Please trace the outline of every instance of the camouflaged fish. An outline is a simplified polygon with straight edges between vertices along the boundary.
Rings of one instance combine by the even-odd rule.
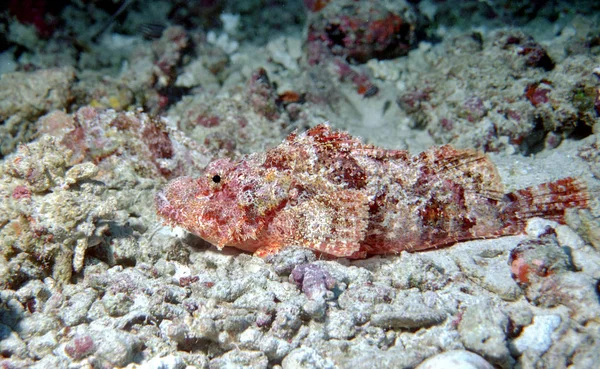
[[[211,162],[199,178],[184,177],[174,180],[155,196],[158,214],[169,224],[180,226],[221,248],[231,246],[263,256],[274,253],[287,246],[298,245],[335,257],[363,258],[372,255],[424,250],[449,246],[462,241],[518,234],[524,231],[527,219],[541,217],[564,223],[565,209],[588,207],[588,195],[583,183],[573,178],[566,178],[505,194],[496,168],[484,154],[470,150],[458,150],[449,146],[435,147],[415,156],[400,150],[387,150],[366,144],[344,132],[335,131],[323,123],[301,134],[293,133],[280,145],[265,152],[247,155],[236,161],[221,159]]]

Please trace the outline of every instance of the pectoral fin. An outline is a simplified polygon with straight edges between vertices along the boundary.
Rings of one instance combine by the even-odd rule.
[[[304,247],[326,254],[338,257],[348,257],[358,252],[364,239],[368,223],[369,209],[367,196],[361,191],[347,189],[331,193],[316,195],[304,201],[289,209],[281,216],[291,229],[287,243]]]

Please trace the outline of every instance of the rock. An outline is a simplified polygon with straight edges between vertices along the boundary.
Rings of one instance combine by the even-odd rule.
[[[265,335],[258,343],[258,349],[265,354],[270,361],[281,361],[289,352],[293,348],[291,344],[287,342],[287,340],[277,338],[273,336]]]
[[[34,364],[27,367],[30,369],[37,369],[58,368],[65,368],[69,367],[68,361],[64,358],[58,357],[51,354],[45,356],[38,361]],[[24,366],[14,366],[17,367],[26,367]]]
[[[542,283],[533,285],[528,287],[527,296],[536,296],[530,301],[535,305],[546,308],[550,308],[560,305],[566,306],[569,310],[572,319],[582,324],[595,319],[600,313],[600,304],[598,303],[597,282],[596,280],[582,273],[568,272],[569,273],[555,274],[551,275],[544,279]]]
[[[46,314],[35,313],[25,317],[18,323],[18,327],[15,329],[19,334],[20,337],[24,339],[28,339],[33,336],[38,335],[43,335],[50,331],[58,330],[61,325],[58,319]]]
[[[393,304],[379,304],[375,309],[376,312],[371,316],[371,324],[378,327],[389,328],[413,328],[428,327],[443,322],[447,315],[440,300],[434,292],[429,292],[427,296],[433,296],[433,299],[425,299],[422,293],[411,291],[397,294]]]
[[[395,286],[404,289],[414,288],[415,287],[421,290],[437,290],[444,287],[449,282],[448,275],[449,271],[447,271],[433,259],[428,255],[423,255],[416,253],[403,253],[393,264],[402,264],[402,268],[396,268],[390,267],[390,272],[395,282]]]
[[[403,311],[399,309],[391,311],[374,314],[371,319],[371,322],[374,326],[390,328],[411,328],[428,327],[442,322],[446,316],[444,313],[440,312],[427,311],[423,312],[414,312]]]
[[[293,350],[282,360],[282,369],[332,369],[336,368],[335,364],[330,359],[324,358],[315,350],[309,347],[302,347]]]
[[[582,271],[589,276],[596,280],[600,279],[600,254],[596,252],[591,246],[578,250],[572,250],[572,257],[573,263],[576,269]]]
[[[467,307],[458,326],[458,330],[462,341],[465,347],[481,355],[494,364],[506,368],[511,367],[513,360],[508,349],[506,341],[505,330],[508,323],[508,316],[501,310],[492,305],[490,301],[485,300]]]
[[[268,364],[268,359],[262,352],[254,351],[232,350],[217,358],[213,359],[210,363],[209,368],[212,369],[245,368],[252,369],[260,369],[267,368]]]
[[[283,303],[278,306],[271,330],[277,337],[285,338],[293,336],[297,329],[302,325],[302,321],[300,315],[300,308],[295,305],[287,303]]]
[[[116,317],[123,316],[128,313],[130,308],[133,304],[132,298],[125,293],[120,292],[118,293],[107,293],[103,296],[102,301],[106,310],[110,316]]]
[[[73,68],[64,68],[48,69],[36,71],[31,73],[23,72],[15,72],[2,75],[0,93],[2,103],[0,105],[0,119],[4,120],[11,116],[16,115],[29,119],[33,119],[38,117],[43,114],[52,110],[65,108],[72,98],[70,89],[71,85],[75,78],[75,72]]]
[[[65,182],[70,185],[77,183],[81,181],[88,180],[94,177],[98,174],[98,167],[90,162],[83,162],[85,163],[78,164],[70,168],[65,174]]]
[[[187,366],[184,361],[181,357],[172,355],[168,355],[164,357],[155,357],[151,359],[146,363],[142,364],[137,368],[141,369],[183,369]]]
[[[113,198],[102,196],[106,189],[103,183],[92,181],[83,182],[76,186],[69,187],[66,182],[65,173],[69,168],[73,152],[60,144],[57,139],[44,135],[35,141],[19,147],[17,151],[0,166],[3,182],[2,191],[7,200],[0,203],[0,223],[5,224],[0,231],[0,250],[15,250],[4,255],[14,272],[0,275],[0,284],[17,287],[25,281],[33,279],[42,279],[50,276],[61,285],[70,281],[73,271],[80,272],[84,264],[86,248],[102,243],[101,237],[110,227],[102,221],[112,217],[117,205]]]
[[[30,306],[33,311],[43,311],[45,303],[51,295],[51,291],[42,281],[38,280],[31,280],[22,287],[17,291],[17,296],[20,302],[29,306]]]
[[[513,340],[510,346],[511,350],[520,355],[529,350],[534,352],[536,356],[541,356],[547,351],[552,344],[552,333],[561,324],[561,318],[557,315],[541,315],[533,317],[533,323],[523,329],[523,331],[520,336]]]
[[[72,296],[70,298],[67,304],[57,313],[66,326],[74,326],[85,322],[88,311],[98,295],[96,291],[92,288],[88,288],[83,291],[76,293]]]
[[[266,291],[262,289],[252,289],[238,298],[233,305],[238,308],[261,310],[270,311],[274,310],[276,306],[274,293]]]
[[[86,317],[89,321],[93,321],[99,319],[100,319],[108,315],[108,314],[105,307],[101,300],[96,300],[90,307],[87,313]]]
[[[354,340],[352,345],[345,345],[341,346],[329,345],[323,349],[331,359],[335,362],[336,366],[341,368],[364,369],[413,368],[427,356],[433,355],[436,351],[432,351],[432,348],[426,347],[420,347],[417,349],[406,349],[405,345],[395,346],[385,350],[380,349],[367,343],[366,341],[359,338]]]
[[[67,355],[75,360],[80,360],[86,357],[95,352],[96,346],[92,337],[88,335],[84,334],[76,334],[71,341],[70,341],[65,345],[64,350]]]
[[[297,58],[294,58],[291,54],[287,49],[287,40],[283,37],[281,37],[276,39],[269,42],[266,47],[267,51],[271,54],[273,61],[283,66],[290,71],[297,72],[299,69]]]
[[[376,284],[368,283],[366,284],[353,284],[339,296],[338,301],[340,308],[353,312],[357,320],[358,324],[363,324],[367,322],[375,311],[375,307],[381,304],[390,304],[396,295],[395,290],[387,286]]]
[[[135,335],[126,331],[113,329],[98,325],[90,329],[90,336],[96,348],[95,355],[107,363],[114,366],[124,366],[133,361],[134,357],[138,352],[142,345],[141,340]]]
[[[189,329],[192,337],[198,340],[216,340],[219,332],[215,323],[213,319],[206,317],[198,319],[195,319],[193,323]]]
[[[471,352],[463,350],[454,350],[441,353],[431,357],[424,361],[415,368],[417,369],[493,369],[493,366],[480,356]]]
[[[58,343],[55,331],[51,331],[42,336],[32,337],[27,344],[27,348],[29,355],[34,357],[37,359],[41,359],[50,354],[58,344]]]
[[[4,356],[12,356],[24,358],[27,357],[27,349],[26,345],[23,341],[18,334],[13,331],[6,325],[0,324],[0,353]]]
[[[2,314],[0,314],[0,324],[4,324],[14,330],[19,326],[20,321],[25,314],[25,308],[22,303],[18,300],[16,295],[14,291],[10,290],[0,290],[0,307],[2,310]],[[2,260],[1,256],[0,260]]]
[[[174,342],[181,346],[185,344],[186,338],[190,336],[189,330],[186,324],[177,324],[171,321],[164,319],[160,324],[160,329],[162,334],[167,337]]]
[[[266,261],[271,264],[278,275],[289,275],[296,266],[304,264],[310,263],[316,260],[315,254],[311,250],[300,247],[289,247],[284,249],[280,252],[267,256]]]
[[[321,320],[325,315],[327,311],[327,303],[324,299],[318,300],[312,300],[308,299],[302,306],[303,312],[307,314],[311,319],[316,320]]]
[[[506,252],[498,248],[491,248],[491,247],[475,254],[466,255],[456,252],[453,254],[454,260],[459,267],[470,279],[475,280],[484,288],[500,296],[503,300],[510,301],[515,301],[523,295],[517,284],[511,278],[510,272],[506,265]],[[500,245],[506,245],[506,239],[499,242],[493,241]]]
[[[573,266],[568,255],[565,251],[558,243],[554,233],[542,236],[538,239],[530,239],[520,242],[517,247],[512,250],[510,254],[509,262],[513,279],[522,286],[534,285],[541,282],[544,278],[552,274],[558,274],[573,270]],[[532,299],[529,292],[527,295],[528,299]],[[555,232],[551,230],[548,232]]]
[[[341,310],[332,310],[328,312],[325,324],[325,328],[327,332],[328,337],[334,339],[350,339],[354,337],[356,333],[356,322],[353,315],[347,311]]]

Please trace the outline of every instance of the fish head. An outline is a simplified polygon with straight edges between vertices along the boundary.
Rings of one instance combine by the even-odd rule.
[[[181,177],[169,183],[163,190],[158,192],[155,200],[158,214],[172,225],[178,225],[197,235],[220,248],[227,246],[233,246],[251,251],[260,241],[265,229],[277,210],[282,208],[287,201],[289,185],[288,176],[281,176],[274,168],[264,168],[256,157],[251,156],[235,163],[228,159],[218,159],[209,164],[199,178]]]

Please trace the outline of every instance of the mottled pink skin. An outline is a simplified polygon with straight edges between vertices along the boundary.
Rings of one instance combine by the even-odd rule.
[[[232,246],[263,256],[276,252],[289,245],[299,245],[329,256],[359,258],[379,254],[394,254],[404,250],[417,251],[448,246],[461,241],[515,234],[524,230],[527,219],[537,215],[562,222],[565,209],[587,207],[588,196],[583,184],[571,177],[504,195],[500,179],[493,164],[482,154],[467,150],[456,150],[448,146],[433,148],[414,157],[405,151],[387,150],[364,144],[346,133],[334,131],[325,125],[319,125],[302,134],[292,134],[280,145],[266,152],[249,155],[236,162],[221,158],[210,164],[200,178],[182,177],[172,182],[156,195],[157,212],[170,224],[181,226],[219,247]]]
[[[238,195],[243,191],[258,192],[251,184],[244,182],[244,178],[252,174],[250,167],[246,168],[248,172],[241,170],[245,163],[237,165],[226,159],[220,159],[210,164],[205,170],[206,176],[195,179],[188,177],[181,177],[171,182],[164,190],[159,192],[156,197],[157,208],[160,215],[174,224],[181,224],[191,232],[220,247],[227,245],[250,251],[255,251],[257,241],[253,240],[263,228],[270,217],[256,216],[237,202]],[[221,186],[214,180],[216,175],[228,179],[227,186]]]

